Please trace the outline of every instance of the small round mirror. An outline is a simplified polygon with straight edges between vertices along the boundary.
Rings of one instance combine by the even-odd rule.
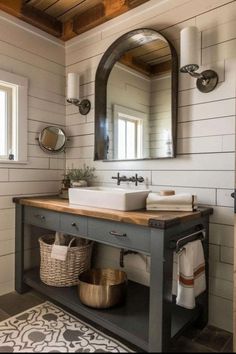
[[[66,137],[65,133],[62,129],[55,126],[48,126],[43,129],[39,135],[39,145],[44,151],[54,153],[62,151],[64,151],[66,142]]]

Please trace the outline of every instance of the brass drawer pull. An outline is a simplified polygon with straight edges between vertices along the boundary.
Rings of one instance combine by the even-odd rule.
[[[127,237],[127,234],[125,233],[122,234],[115,231],[110,231],[109,234],[113,236],[120,237]]]
[[[45,220],[45,216],[36,214],[34,216],[39,219],[44,220]]]

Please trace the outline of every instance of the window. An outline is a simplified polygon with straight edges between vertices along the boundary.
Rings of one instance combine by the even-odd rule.
[[[0,162],[26,162],[27,158],[27,100],[28,80],[17,75],[0,70]]]
[[[114,150],[116,159],[127,159],[142,158],[143,154],[143,127],[144,113],[133,110],[122,106],[114,105]]]

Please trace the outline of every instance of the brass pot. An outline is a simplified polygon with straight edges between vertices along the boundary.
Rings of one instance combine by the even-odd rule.
[[[78,291],[81,302],[86,305],[90,307],[97,308],[107,308],[112,307],[119,304],[123,302],[125,298],[127,285],[127,276],[125,272],[119,270],[113,269],[94,269],[81,273],[79,276],[79,280]]]

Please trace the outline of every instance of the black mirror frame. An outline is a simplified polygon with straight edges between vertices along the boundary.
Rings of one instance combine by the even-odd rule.
[[[130,49],[132,43],[137,44],[132,38],[133,36],[141,33],[144,34],[146,33],[150,35],[154,33],[159,35],[159,37],[168,43],[171,51],[172,59],[172,128],[173,156],[163,158],[172,158],[176,157],[177,137],[177,125],[178,103],[178,57],[175,49],[169,40],[157,31],[151,29],[145,28],[143,29],[138,29],[128,32],[117,39],[105,52],[97,68],[95,82],[95,141],[94,160],[113,161],[111,160],[107,160],[107,155],[109,144],[109,139],[107,134],[106,125],[107,114],[106,110],[107,102],[107,84],[110,73],[115,64],[126,51],[128,47]],[[159,158],[147,158],[143,159],[136,159],[139,160],[144,160],[161,159]]]

